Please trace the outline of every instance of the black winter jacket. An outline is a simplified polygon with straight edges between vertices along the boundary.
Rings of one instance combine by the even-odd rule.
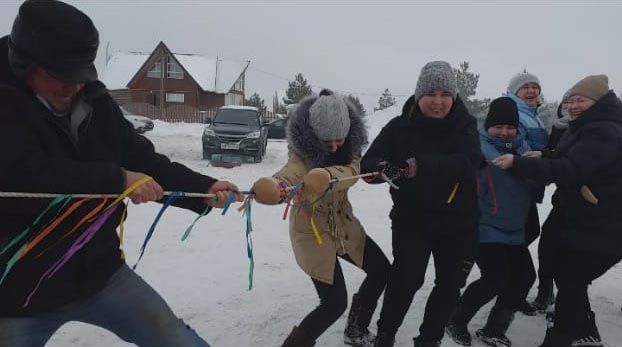
[[[123,116],[120,109],[101,82],[86,83],[81,96],[93,109],[78,129],[78,138],[73,137],[68,129],[42,104],[25,84],[12,73],[7,60],[7,37],[0,38],[0,162],[0,191],[51,193],[121,193],[125,184],[124,169],[141,172],[151,176],[166,190],[206,192],[216,180],[197,173],[155,152],[151,142],[135,132],[132,126]],[[35,287],[41,275],[64,254],[84,228],[61,240],[61,236],[102,200],[94,199],[86,203],[61,224],[39,245],[18,262],[0,286],[0,317],[13,316],[25,316],[46,311],[92,295],[102,288],[110,276],[123,264],[116,229],[121,219],[121,207],[117,209],[89,243],[83,248],[51,279],[43,282],[27,307],[21,308],[27,296]],[[0,250],[13,237],[28,227],[50,202],[50,199],[27,198],[0,198]],[[199,198],[178,199],[174,205],[200,212],[207,208],[204,199]],[[7,260],[16,251],[14,247],[0,257],[0,272],[4,272]],[[47,247],[51,247],[39,257],[35,257]]]
[[[476,185],[476,176],[481,160],[479,137],[475,118],[471,116],[458,95],[448,115],[443,119],[439,119],[423,116],[413,96],[405,103],[401,115],[392,119],[381,131],[363,157],[361,167],[363,173],[375,171],[379,162],[384,160],[396,163],[402,163],[413,156],[416,160],[416,176],[401,183],[398,190],[391,188],[390,192],[394,204],[390,215],[393,221],[411,223],[415,232],[433,232],[441,235],[461,233],[467,228],[476,233],[479,215]],[[417,226],[432,225],[433,228],[424,227],[423,231]],[[450,199],[455,187],[457,192]]]
[[[607,255],[622,256],[622,103],[611,90],[607,95],[599,100],[579,117],[569,123],[569,129],[564,133],[551,158],[534,159],[515,157],[512,172],[518,176],[533,179],[542,183],[556,183],[557,189],[553,197],[553,208],[563,215],[564,227],[559,232],[562,242],[573,248]],[[590,203],[581,193],[581,186],[586,186],[598,200],[597,204]]]

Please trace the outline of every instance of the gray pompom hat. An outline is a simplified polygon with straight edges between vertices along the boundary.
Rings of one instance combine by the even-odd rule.
[[[416,102],[425,94],[438,90],[446,91],[452,95],[453,99],[455,99],[457,94],[457,82],[452,68],[450,64],[444,61],[432,61],[423,66],[418,79],[414,95]]]
[[[509,82],[507,90],[511,95],[516,95],[519,89],[524,85],[529,83],[533,83],[537,85],[541,93],[541,85],[538,77],[530,73],[526,72],[521,72],[512,77],[512,78]]]
[[[327,95],[320,94],[319,98],[311,105],[309,112],[309,123],[317,137],[323,141],[344,139],[347,137],[350,127],[350,119],[347,104],[343,97],[335,94]]]

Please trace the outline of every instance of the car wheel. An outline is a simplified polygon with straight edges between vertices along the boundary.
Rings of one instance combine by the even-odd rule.
[[[261,149],[259,149],[254,155],[254,162],[257,163],[261,162],[262,160],[263,154]]]
[[[213,153],[204,149],[203,152],[203,159],[206,160],[211,160],[212,155]]]

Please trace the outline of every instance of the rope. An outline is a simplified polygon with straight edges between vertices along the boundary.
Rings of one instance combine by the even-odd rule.
[[[52,198],[68,196],[72,198],[117,198],[122,196],[124,194],[109,194],[103,193],[83,194],[79,193],[73,194],[47,193],[40,193],[18,192],[0,192],[0,198]],[[166,196],[177,195],[175,196],[188,197],[217,198],[216,194],[201,193],[189,192],[183,192],[165,191],[164,194]]]

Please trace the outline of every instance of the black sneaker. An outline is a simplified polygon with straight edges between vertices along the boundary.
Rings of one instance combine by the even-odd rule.
[[[472,342],[472,338],[466,326],[456,324],[449,322],[446,327],[445,331],[449,337],[450,337],[458,344],[464,346],[471,346]]]
[[[505,335],[495,336],[489,333],[484,329],[480,329],[476,331],[476,336],[483,342],[487,345],[495,347],[511,347],[511,342]]]
[[[546,313],[546,311],[548,307],[548,303],[544,302],[542,302],[536,299],[531,304],[531,306],[535,309],[537,313],[541,313],[542,314]]]
[[[600,337],[596,336],[586,336],[572,341],[571,344],[572,347],[603,347],[604,345],[601,340]]]

